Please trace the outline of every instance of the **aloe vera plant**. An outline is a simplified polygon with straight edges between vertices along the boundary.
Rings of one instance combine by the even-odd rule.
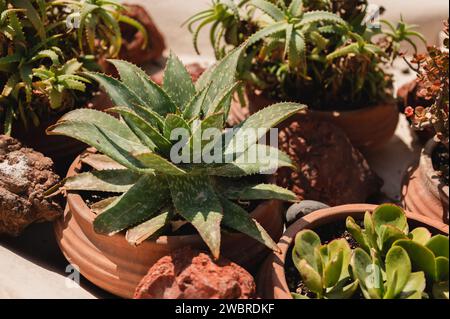
[[[234,131],[223,131],[231,101],[231,96],[238,85],[235,79],[236,66],[244,47],[240,47],[204,73],[195,84],[178,58],[172,54],[168,60],[162,88],[151,81],[145,72],[130,63],[118,60],[111,60],[120,73],[121,81],[98,73],[86,73],[88,77],[98,82],[110,96],[116,106],[108,111],[121,116],[120,120],[108,114],[86,109],[75,110],[67,114],[54,126],[48,129],[48,133],[73,137],[94,147],[112,161],[120,165],[118,170],[102,170],[85,173],[66,180],[62,188],[66,190],[86,190],[116,193],[120,196],[108,200],[94,222],[94,228],[98,233],[112,235],[127,229],[126,237],[130,243],[136,245],[152,236],[173,220],[180,217],[194,226],[215,257],[219,257],[222,226],[251,236],[272,249],[277,250],[277,246],[267,233],[238,202],[273,199],[296,201],[296,197],[292,192],[273,185],[246,182],[239,178],[286,166],[292,167],[291,159],[277,149],[264,144],[255,144],[258,139],[266,134],[270,128],[291,115],[304,109],[304,105],[292,103],[280,103],[267,108],[249,118]],[[207,162],[202,156],[210,143],[221,145],[215,153],[221,161]],[[244,144],[244,131],[259,127],[256,140]],[[252,153],[269,154],[270,162],[265,162],[258,156],[256,161],[241,160]],[[221,134],[209,140],[204,140],[201,133],[213,128]],[[173,160],[180,154],[180,150],[187,151],[189,155],[182,161]],[[178,131],[189,132],[186,140],[173,133]]]
[[[248,0],[244,1],[222,0],[214,0],[210,10],[199,12],[186,22],[193,35],[195,48],[199,33],[206,25],[211,24],[210,41],[218,58],[222,57],[226,52],[248,40],[249,46],[242,58],[240,69],[240,76],[250,88],[262,91],[267,97],[277,100],[301,101],[316,109],[346,109],[366,107],[392,98],[392,78],[382,67],[403,53],[399,44],[407,42],[416,50],[415,38],[425,42],[422,35],[414,31],[414,26],[410,26],[401,21],[396,25],[384,20],[380,21],[383,28],[366,24],[368,1],[351,1],[331,0],[319,1],[297,0]],[[320,96],[314,92],[323,92]]]
[[[374,212],[365,214],[362,228],[351,216],[346,219],[346,229],[358,243],[358,247],[351,249],[346,239],[338,239],[322,246],[320,237],[311,230],[304,230],[298,233],[296,237],[292,255],[293,261],[298,270],[305,285],[319,298],[351,298],[358,289],[366,299],[420,299],[424,298],[449,299],[449,277],[449,238],[442,235],[432,236],[428,229],[421,226],[410,231],[406,215],[402,209],[394,205],[386,204],[377,207]],[[294,298],[305,298],[305,295],[293,294]]]
[[[0,122],[2,126],[0,132],[11,135],[13,123],[20,120],[26,129],[32,124],[39,127],[42,118],[47,118],[56,111],[65,111],[86,105],[97,87],[79,73],[86,70],[94,71],[100,69],[96,62],[103,56],[117,56],[121,43],[120,22],[131,24],[146,35],[146,32],[139,23],[121,14],[123,7],[114,1],[92,0],[86,1],[0,0]],[[69,23],[79,24],[80,28],[69,28]]]
[[[316,233],[310,230],[302,230],[296,237],[292,255],[293,261],[307,287],[312,292],[319,298],[336,299],[346,299],[351,298],[358,288],[358,280],[354,281],[350,276],[349,269],[352,251],[348,243],[345,239],[340,239],[334,240],[322,246],[320,238]],[[303,298],[303,295],[293,294],[295,298]]]

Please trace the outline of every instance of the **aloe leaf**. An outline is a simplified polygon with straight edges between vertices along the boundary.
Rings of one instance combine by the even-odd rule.
[[[140,139],[143,143],[149,147],[153,151],[155,150],[155,146],[164,154],[169,154],[172,145],[170,141],[161,134],[158,129],[153,126],[144,119],[131,110],[127,108],[123,107],[108,108],[108,112],[119,113],[125,120],[125,121],[130,128]]]
[[[219,258],[220,253],[221,235],[221,229],[220,227],[223,216],[223,209],[219,199],[215,193],[208,178],[204,176],[179,176],[175,178],[169,176],[167,180],[170,190],[172,199],[176,212],[193,225],[197,230],[202,238],[210,249],[214,258]]]
[[[155,153],[149,152],[143,153],[136,153],[132,155],[146,168],[148,168],[160,173],[168,175],[183,175],[187,173],[170,162],[164,158]]]
[[[147,221],[135,227],[128,230],[125,237],[128,242],[132,245],[137,246],[149,238],[156,234],[167,225],[169,224],[174,215],[171,209],[164,209],[163,212]]]
[[[163,88],[176,104],[180,110],[183,110],[196,93],[194,84],[190,75],[178,57],[171,52],[167,62],[166,71],[165,69],[164,75]]]
[[[104,170],[100,171],[97,171],[82,173],[72,177],[67,178],[64,182],[62,189],[69,191],[79,190],[86,191],[95,191],[119,193],[123,193],[127,191],[140,179],[141,175],[138,174],[129,170]]]
[[[139,97],[133,91],[120,81],[116,79],[103,74],[90,72],[85,72],[84,75],[96,81],[103,87],[104,91],[108,94],[115,106],[124,106],[128,107],[134,111],[136,105],[145,105],[144,101]]]
[[[257,174],[273,174],[278,168],[287,167],[295,168],[290,158],[284,153],[276,148],[261,144],[257,144],[250,147],[246,152],[242,154],[235,160],[223,165],[216,165],[206,168],[209,175],[215,176],[232,177],[240,177]]]
[[[440,256],[444,257],[448,259],[449,257],[449,238],[445,236],[441,235],[437,235],[433,237],[426,243],[426,247],[432,251],[436,257],[440,257]]]
[[[47,134],[52,135],[62,135],[74,138],[80,141],[96,148],[100,152],[108,156],[120,164],[128,168],[138,171],[141,169],[140,164],[131,154],[134,152],[143,152],[147,151],[147,147],[124,139],[122,139],[111,131],[103,130],[94,124],[82,122],[68,121],[61,121],[47,129]]]
[[[399,240],[394,243],[394,246],[399,246],[403,248],[408,254],[412,264],[414,270],[420,271],[424,271],[425,275],[429,278],[433,280],[437,280],[437,272],[435,258],[433,252],[429,249],[411,240],[404,239],[406,240]]]
[[[281,21],[270,25],[256,32],[248,39],[247,46],[250,46],[264,39],[277,33],[279,33],[285,31],[288,25],[289,24],[285,21]]]
[[[118,60],[109,60],[118,70],[122,81],[127,88],[134,88],[134,92],[144,103],[144,105],[150,108],[163,116],[169,113],[176,113],[177,107],[164,90],[150,79],[150,78],[143,70],[129,62]]]
[[[208,94],[209,88],[210,90],[211,85],[208,85],[208,86],[198,92],[197,93],[191,100],[187,105],[183,112],[183,117],[186,119],[190,120],[194,118],[199,116],[202,110],[203,105],[205,104],[205,100]]]
[[[206,152],[210,150],[204,146],[210,142],[214,147],[220,139],[223,126],[223,113],[215,113],[217,114],[212,114],[207,117],[202,121],[201,121],[199,126],[193,129],[192,135],[189,141],[189,143],[193,156],[193,162],[196,163],[200,161],[202,155]],[[209,140],[206,140],[207,135],[212,132],[210,130],[214,133]]]
[[[232,96],[233,94],[238,88],[241,84],[240,82],[236,82],[225,88],[220,94],[220,98],[216,99],[213,104],[208,105],[204,104],[205,108],[203,111],[208,116],[213,114],[223,112],[223,123],[227,120],[229,112],[231,106]]]
[[[348,23],[337,15],[333,13],[326,11],[316,10],[318,11],[312,11],[304,13],[300,22],[299,25],[302,26],[319,22],[327,22],[344,25],[346,26],[347,24]]]
[[[164,179],[150,175],[143,175],[136,184],[109,206],[105,210],[105,211],[96,218],[94,222],[94,228],[97,233],[109,235],[113,235],[127,228],[131,227],[151,218],[164,206],[169,199],[167,185]]]
[[[256,185],[247,186],[241,187],[233,186],[221,189],[221,193],[228,199],[245,201],[252,200],[265,200],[274,199],[291,202],[297,202],[298,200],[297,196],[292,191],[278,186],[274,184],[258,184]]]
[[[268,1],[264,0],[251,0],[250,3],[251,4],[259,9],[268,15],[273,19],[276,21],[280,21],[285,19],[285,16],[283,11],[275,5]]]
[[[303,0],[292,0],[288,8],[289,13],[294,16],[296,16],[300,14],[302,10],[303,2]]]
[[[242,233],[254,239],[263,244],[269,248],[274,251],[280,251],[277,245],[270,236],[260,224],[255,220],[251,217],[249,213],[239,206],[222,196],[219,196],[223,209],[223,217],[222,224],[232,229]]]
[[[265,108],[254,114],[244,121],[237,129],[226,148],[225,154],[228,154],[238,152],[245,152],[246,148],[245,146],[249,147],[266,135],[269,130],[294,114],[301,111],[305,111],[307,106],[296,103],[278,103]],[[254,140],[249,141],[248,134],[250,133],[254,133]]]
[[[181,116],[174,114],[168,114],[165,120],[163,133],[165,138],[170,141],[174,142],[176,142],[171,140],[171,136],[173,131],[177,129],[184,129],[189,136],[191,130],[189,125]]]
[[[403,248],[396,246],[389,250],[386,256],[385,265],[386,269],[387,291],[384,297],[386,299],[392,299],[398,296],[403,290],[408,280],[411,273],[411,262],[407,252]]]
[[[26,15],[28,19],[33,26],[36,30],[41,40],[45,40],[46,36],[46,33],[44,24],[38,12],[34,7],[32,3],[28,0],[11,0],[12,5],[16,8],[23,9],[27,10],[26,11]]]
[[[91,209],[94,214],[99,215],[105,211],[105,209],[118,199],[119,196],[113,196],[105,199],[103,199],[95,203],[90,206]]]
[[[88,153],[88,154],[82,156],[81,159],[82,163],[86,164],[90,166],[96,170],[117,170],[124,169],[126,168],[122,165],[113,160],[109,157],[103,154],[92,153]]]
[[[236,75],[238,63],[245,46],[243,45],[235,49],[215,65],[211,67],[203,73],[197,81],[196,86],[197,91],[201,91],[209,85],[209,88],[203,104],[204,106],[213,105],[218,105],[218,101],[222,100],[221,92],[223,92],[224,88],[228,88],[236,82]],[[205,110],[210,108],[201,107]]]

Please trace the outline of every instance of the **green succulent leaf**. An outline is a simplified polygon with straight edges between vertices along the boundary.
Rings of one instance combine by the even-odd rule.
[[[419,271],[423,271],[427,277],[433,280],[436,280],[437,274],[435,258],[433,252],[429,249],[411,240],[403,239],[405,240],[399,240],[394,243],[394,246],[399,246],[406,250],[413,266],[413,269]]]
[[[449,257],[449,238],[445,236],[441,235],[437,235],[433,237],[426,243],[426,247],[432,251],[436,257],[440,257],[440,256],[444,257],[448,259]]]
[[[126,240],[132,245],[137,246],[149,238],[153,236],[170,223],[170,222],[174,215],[170,209],[164,209],[163,212],[147,221],[135,227],[128,230],[126,234]]]
[[[378,240],[379,238],[378,246],[383,254],[387,254],[387,253],[391,248],[391,247],[397,240],[404,239],[408,239],[408,238],[402,231],[395,227],[388,224],[384,225],[382,225],[379,229],[379,235]]]
[[[431,238],[431,234],[428,229],[427,229],[423,227],[420,227],[416,228],[410,232],[411,238],[414,241],[422,245],[426,245]]]
[[[399,207],[395,205],[389,204],[385,204],[377,207],[373,213],[372,217],[375,229],[375,230],[379,235],[382,225],[390,225],[397,228],[401,231],[406,234],[408,233],[408,225],[406,215],[404,211]]]
[[[221,193],[228,199],[243,201],[253,200],[257,200],[276,199],[290,202],[294,202],[298,201],[297,195],[291,191],[273,184],[258,184],[254,185],[240,187],[234,187],[232,186],[221,189]]]
[[[370,252],[370,244],[366,236],[361,228],[351,216],[348,216],[346,220],[346,227],[347,229],[353,237],[358,243],[361,247],[363,249],[367,252]]]
[[[268,1],[264,0],[250,0],[250,4],[251,4],[259,9],[268,15],[273,19],[276,21],[281,21],[285,19],[285,15],[283,11],[278,7],[272,3]]]
[[[185,175],[187,171],[185,171],[159,155],[157,153],[149,152],[142,153],[135,153],[133,156],[141,163],[143,167],[153,170],[158,173],[169,175]]]
[[[304,259],[301,259],[297,267],[304,283],[311,291],[315,293],[319,296],[321,296],[323,292],[323,287],[322,278],[318,272]]]
[[[327,299],[348,299],[352,298],[352,297],[358,289],[360,283],[356,280],[349,283],[349,278],[345,278],[341,280],[329,291],[325,295]]]
[[[278,33],[283,32],[285,31],[288,25],[289,24],[285,21],[279,21],[264,28],[258,31],[251,36],[248,40],[247,45],[250,46],[266,38]]]
[[[177,177],[167,177],[167,180],[176,212],[193,225],[197,230],[202,238],[210,249],[213,256],[218,259],[220,252],[221,236],[220,227],[223,216],[223,209],[220,201],[210,183],[208,177],[204,176],[179,176]]]
[[[178,107],[182,111],[195,95],[196,93],[195,87],[190,75],[182,63],[177,56],[171,53],[168,59],[166,69],[164,73],[163,89],[168,94]]]
[[[105,211],[96,218],[94,222],[94,228],[97,233],[109,235],[113,235],[125,229],[141,223],[151,218],[166,204],[169,199],[169,194],[166,181],[160,177],[149,175],[143,175],[136,184],[104,210]]]
[[[171,136],[173,131],[177,129],[181,129],[186,130],[189,134],[191,133],[191,129],[189,125],[181,116],[174,114],[168,114],[165,120],[164,125],[164,131],[163,129],[164,136],[167,140],[171,141]]]
[[[355,248],[351,263],[353,271],[355,278],[359,281],[361,290],[366,299],[381,299],[383,289],[380,285],[381,277],[381,273],[378,268],[373,262],[371,258],[364,250],[360,248]]]
[[[426,287],[426,281],[425,276],[423,272],[415,272],[410,274],[408,280],[399,296],[399,299],[422,299],[422,296],[424,291]]]
[[[123,193],[129,190],[141,177],[141,175],[131,171],[122,169],[123,170],[106,170],[81,173],[72,177],[68,177],[64,182],[64,186],[62,188],[68,191],[82,190],[85,191],[94,191],[118,193]]]
[[[251,218],[250,214],[238,205],[230,201],[223,196],[219,196],[223,209],[224,210],[222,223],[223,225],[247,235],[252,238],[263,244],[269,248],[274,251],[279,251],[278,246],[270,236],[258,222],[252,218]]]
[[[408,254],[402,247],[396,246],[389,250],[386,256],[385,267],[386,267],[387,287],[386,294],[384,295],[384,299],[392,299],[398,296],[403,290],[409,279],[411,272],[411,262],[409,258]]]
[[[300,272],[300,262],[303,260],[315,271],[319,274],[322,265],[318,265],[318,261],[316,251],[321,246],[321,242],[320,238],[314,231],[310,230],[303,230],[298,233],[295,238],[295,244],[293,249],[292,256],[294,264]],[[320,290],[322,292],[322,284]],[[322,279],[319,280],[322,282]]]
[[[143,103],[142,105],[146,106],[163,116],[169,113],[175,113],[178,108],[165,91],[152,81],[148,75],[141,69],[133,64],[132,63],[120,60],[109,60],[118,69],[123,84],[131,90]],[[122,104],[117,104],[118,106],[122,106]]]
[[[343,265],[343,261],[344,255],[343,250],[339,250],[331,256],[328,262],[325,266],[323,270],[323,283],[326,288],[332,287],[337,284],[341,275]]]
[[[438,282],[448,281],[449,279],[449,259],[445,257],[441,256],[436,258],[436,269],[437,275],[436,273],[436,278]]]

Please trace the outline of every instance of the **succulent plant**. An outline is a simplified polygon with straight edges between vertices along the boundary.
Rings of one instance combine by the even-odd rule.
[[[121,116],[120,120],[106,113],[85,109],[75,110],[62,117],[55,126],[48,129],[49,134],[70,136],[92,146],[123,167],[118,170],[103,170],[84,173],[66,180],[61,189],[68,191],[77,190],[101,191],[122,194],[101,204],[108,203],[94,221],[94,229],[101,234],[112,235],[127,229],[126,236],[129,242],[136,245],[149,238],[175,218],[181,218],[194,226],[216,258],[220,255],[221,225],[246,234],[277,251],[277,246],[267,233],[238,202],[273,199],[296,201],[296,197],[292,192],[274,185],[243,182],[240,177],[257,174],[284,166],[292,166],[289,157],[277,149],[264,144],[256,144],[257,140],[266,135],[269,129],[291,115],[304,109],[304,105],[293,103],[280,103],[267,108],[249,118],[236,129],[223,131],[231,103],[231,97],[238,84],[235,79],[236,68],[243,47],[239,47],[220,62],[206,71],[198,80],[195,85],[179,59],[172,54],[168,60],[162,88],[152,82],[144,71],[125,61],[111,60],[118,70],[121,77],[120,81],[99,73],[86,73],[88,77],[98,82],[110,96],[116,106],[108,111]],[[212,150],[206,144],[221,145],[213,150],[219,161],[207,162],[203,155]],[[259,156],[253,161],[243,160],[253,152],[269,154],[269,162],[263,162]],[[256,139],[247,143],[244,137],[246,130],[259,128]],[[201,133],[210,129],[218,130],[219,135],[206,141]],[[175,136],[179,130],[189,133],[186,139]],[[183,161],[173,159],[183,153]]]
[[[0,0],[0,114],[1,132],[11,135],[13,122],[20,120],[27,129],[32,122],[37,127],[41,122],[41,118],[46,117],[56,110],[71,109],[85,105],[97,88],[89,84],[89,80],[79,73],[84,70],[94,71],[99,69],[97,62],[100,55],[116,55],[121,46],[119,22],[131,24],[146,34],[141,25],[135,21],[120,14],[123,7],[113,1],[93,0],[86,1]],[[74,14],[79,14],[80,29],[69,29],[67,24]],[[72,12],[69,6],[75,6],[78,11]],[[106,47],[112,52],[98,50]],[[101,36],[103,40],[99,42]]]
[[[358,288],[358,281],[354,281],[350,276],[349,269],[350,262],[352,255],[352,251],[348,243],[345,239],[336,239],[325,245],[321,245],[321,239],[316,233],[311,230],[303,230],[296,235],[292,256],[293,261],[301,276],[304,283],[308,288],[312,292],[319,298],[336,299],[346,299],[351,298]],[[304,295],[294,294],[294,298],[303,298]]]
[[[261,90],[271,98],[278,100],[302,101],[312,108],[326,108],[344,109],[365,107],[392,98],[392,77],[383,70],[382,65],[389,63],[400,54],[400,43],[407,41],[416,49],[413,37],[424,41],[423,37],[402,21],[396,26],[383,20],[386,30],[364,24],[368,11],[368,2],[362,0],[348,1],[332,0],[318,1],[296,0],[266,0],[228,1],[214,0],[211,10],[201,12],[188,20],[189,28],[194,35],[194,47],[199,33],[208,23],[212,25],[210,35],[211,43],[219,59],[227,51],[249,40],[249,46],[242,58],[240,69],[240,76],[251,89]],[[319,96],[314,92],[325,92]]]
[[[415,228],[410,232],[406,214],[401,208],[390,204],[379,205],[372,213],[367,212],[364,216],[363,228],[351,217],[347,217],[346,224],[346,229],[357,242],[358,247],[351,249],[346,239],[337,239],[330,242],[326,245],[322,245],[320,237],[311,230],[304,230],[298,233],[296,237],[292,255],[293,261],[299,272],[303,283],[319,298],[351,298],[359,288],[365,299],[419,299],[432,297],[436,299],[449,299],[449,238],[442,235],[432,236],[428,229],[421,227]],[[305,298],[305,295],[293,294],[294,298]]]
[[[433,284],[431,291],[435,298],[448,297],[448,256],[449,238],[442,235],[432,236],[426,228],[420,227],[409,232],[409,228],[406,215],[402,209],[394,205],[385,204],[378,207],[372,214],[366,213],[364,220],[364,230],[359,226],[352,217],[348,217],[346,223],[348,230],[361,246],[355,250],[352,261],[352,267],[355,277],[359,280],[361,289],[366,298],[422,298],[426,285],[427,280]]]

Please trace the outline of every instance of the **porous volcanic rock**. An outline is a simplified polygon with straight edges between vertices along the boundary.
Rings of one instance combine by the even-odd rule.
[[[148,273],[142,280],[136,289],[134,299],[247,299],[254,298],[256,287],[253,277],[245,270],[239,266],[223,258],[215,262],[211,256],[205,253],[186,248],[173,252],[170,256],[166,256],[162,258],[154,265],[150,269]]]
[[[58,203],[50,199],[44,198],[44,192],[59,181],[59,177],[52,171],[53,161],[39,153],[27,148],[23,148],[19,141],[4,135],[0,135],[0,234],[5,234],[13,236],[17,236],[30,224],[34,222],[49,221],[53,220],[62,214],[62,208]]]
[[[295,163],[299,171],[294,171],[289,168],[281,168],[274,177],[278,185],[291,189],[301,200],[305,199],[317,201],[333,206],[354,203],[365,203],[369,197],[378,193],[382,183],[381,179],[372,171],[362,154],[354,148],[345,134],[342,130],[327,122],[315,119],[305,114],[299,114],[282,123],[279,135],[279,143],[280,149],[287,153]]]

